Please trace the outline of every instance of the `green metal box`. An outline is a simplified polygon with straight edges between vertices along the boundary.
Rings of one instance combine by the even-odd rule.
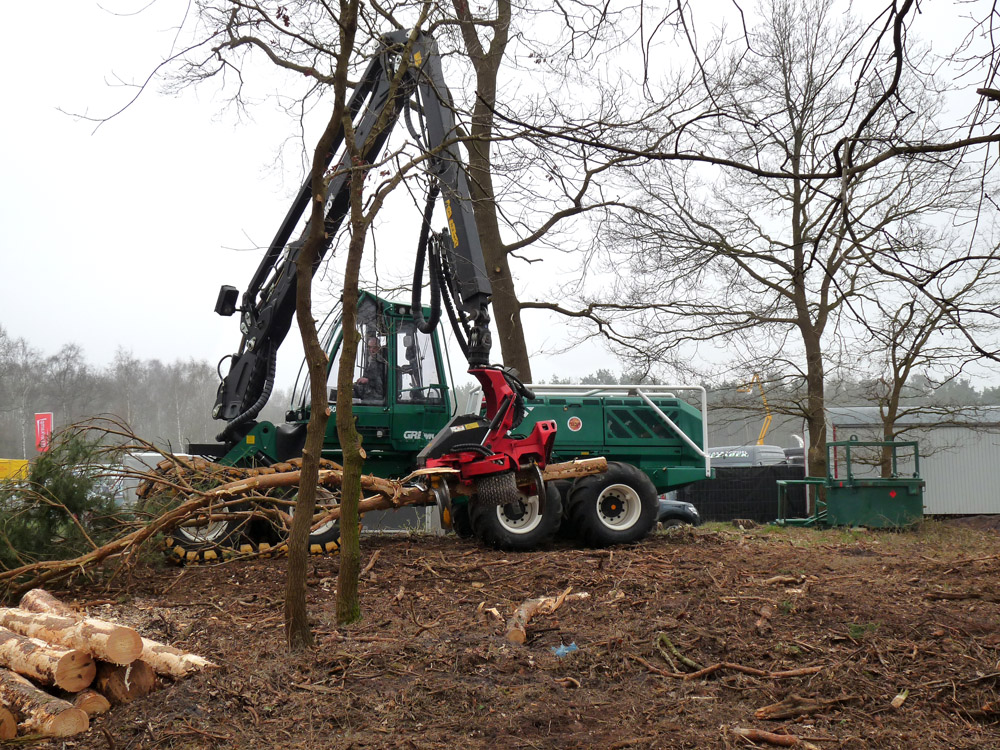
[[[834,526],[863,526],[871,528],[897,528],[911,525],[920,521],[923,516],[923,480],[910,478],[894,478],[890,479],[856,479],[850,483],[834,480],[827,488],[827,524]]]
[[[919,473],[919,449],[916,441],[860,441],[854,435],[847,441],[827,442],[827,477],[807,477],[802,480],[784,480],[778,482],[779,525],[812,526],[862,526],[872,528],[901,528],[915,524],[923,518],[923,494],[925,483]],[[814,514],[808,518],[784,518],[787,501],[787,488],[791,485],[813,486],[817,491]],[[912,451],[913,473],[902,473],[900,466],[900,450]],[[880,467],[882,476],[864,475]],[[838,459],[838,450],[844,451],[843,467]],[[874,449],[878,451],[865,456],[865,449]],[[879,457],[874,462],[871,455]]]

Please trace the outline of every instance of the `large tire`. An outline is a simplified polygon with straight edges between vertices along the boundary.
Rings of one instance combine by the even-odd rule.
[[[546,484],[544,508],[539,508],[539,495],[522,496],[520,500],[500,506],[476,502],[475,498],[469,503],[469,514],[473,533],[483,544],[500,549],[514,551],[532,551],[550,540],[557,530],[562,519],[561,499],[557,488]]]
[[[459,538],[466,539],[471,538],[475,535],[472,527],[469,509],[469,502],[452,505],[452,529]]]
[[[220,521],[198,526],[182,526],[174,528],[165,538],[166,551],[170,558],[179,563],[200,562],[211,562],[230,557],[238,553],[242,541],[241,524],[237,521]]]
[[[567,515],[570,505],[570,496],[574,482],[573,480],[553,480],[548,483],[559,491],[562,504],[562,519],[556,535],[558,539],[573,540],[577,536]]]
[[[570,495],[567,519],[578,539],[587,545],[599,547],[636,542],[646,536],[655,525],[658,509],[658,496],[655,486],[644,472],[629,464],[610,461],[606,472],[581,478],[574,483]]]

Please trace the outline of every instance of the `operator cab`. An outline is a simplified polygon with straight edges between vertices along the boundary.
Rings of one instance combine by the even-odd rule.
[[[419,451],[437,432],[450,416],[452,410],[441,345],[436,332],[429,334],[419,331],[412,319],[409,306],[388,301],[366,292],[361,292],[358,305],[358,328],[361,335],[354,363],[352,382],[352,407],[366,453],[382,449]],[[327,389],[331,412],[336,412],[337,386],[343,341],[342,320],[338,314],[323,339],[324,348],[329,354]],[[308,421],[309,407],[308,377],[304,366],[293,394],[293,407],[287,416],[290,422]],[[328,443],[337,443],[335,419],[328,423]]]

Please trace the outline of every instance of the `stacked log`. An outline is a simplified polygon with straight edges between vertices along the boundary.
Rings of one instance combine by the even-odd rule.
[[[26,593],[18,608],[0,608],[0,740],[26,735],[64,737],[84,731],[89,727],[89,717],[106,712],[111,706],[131,702],[148,694],[158,687],[159,676],[178,680],[194,672],[214,665],[204,658],[140,636],[134,629],[80,614],[43,590],[36,589]],[[46,688],[59,692],[58,696],[47,692]]]
[[[96,690],[88,688],[77,693],[64,697],[76,707],[85,711],[89,717],[100,715],[107,712],[111,707],[110,702],[106,697]]]

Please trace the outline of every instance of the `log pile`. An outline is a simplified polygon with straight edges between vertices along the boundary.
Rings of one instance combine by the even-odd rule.
[[[113,706],[141,698],[157,688],[161,678],[180,679],[194,672],[214,665],[206,659],[142,637],[133,629],[80,614],[42,589],[34,589],[26,593],[17,608],[0,608],[0,741],[26,735],[63,737],[87,731],[90,717],[106,712]]]

